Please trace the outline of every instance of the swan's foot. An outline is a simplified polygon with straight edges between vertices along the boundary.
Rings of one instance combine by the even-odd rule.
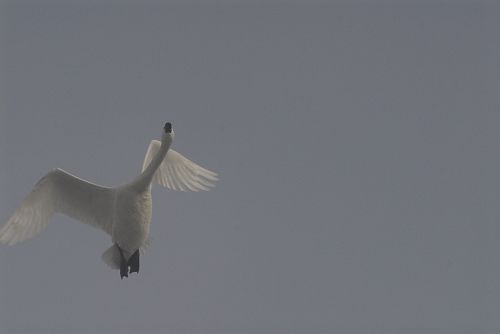
[[[139,250],[136,250],[128,260],[129,261],[126,260],[122,250],[117,244],[116,246],[118,247],[120,254],[121,259],[120,262],[120,273],[121,279],[128,276],[129,273],[135,273],[133,272],[139,273]],[[130,272],[129,270],[130,267]]]
[[[120,264],[120,274],[122,280],[124,277],[128,277],[128,264],[123,254],[123,252],[121,248],[117,245],[117,246],[119,250],[121,259]]]
[[[135,273],[133,272],[139,273],[139,250],[136,250],[133,254],[129,259],[128,262],[128,266],[130,266],[130,273]]]

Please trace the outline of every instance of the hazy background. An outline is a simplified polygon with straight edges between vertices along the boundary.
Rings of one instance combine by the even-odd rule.
[[[500,6],[485,2],[375,2],[337,3],[235,2],[79,1],[2,1],[0,7],[0,221],[4,224],[36,181],[50,169],[56,166],[103,185],[119,185],[137,175],[149,141],[160,136],[164,122],[172,121],[176,132],[174,148],[205,167],[219,172],[221,180],[210,193],[180,193],[154,187],[153,246],[141,260],[141,273],[122,280],[100,260],[100,254],[112,244],[105,234],[59,215],[42,235],[14,247],[0,246],[0,333],[50,333],[313,334],[500,333],[500,98]]]

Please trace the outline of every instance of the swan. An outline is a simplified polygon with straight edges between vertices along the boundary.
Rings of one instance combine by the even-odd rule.
[[[56,213],[61,213],[81,222],[100,229],[111,236],[113,245],[102,254],[102,260],[113,269],[119,269],[121,280],[130,273],[139,273],[139,255],[147,247],[150,230],[152,208],[151,189],[154,182],[172,190],[189,191],[210,190],[218,179],[217,174],[198,165],[170,148],[174,137],[174,133],[171,122],[167,122],[163,127],[161,141],[151,140],[144,160],[141,174],[129,183],[115,187],[105,187],[84,180],[58,168],[52,170],[41,178],[4,226],[0,230],[0,242],[12,245],[35,236],[47,227],[51,217]]]

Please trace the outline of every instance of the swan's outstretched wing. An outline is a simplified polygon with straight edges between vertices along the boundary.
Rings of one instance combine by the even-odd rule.
[[[194,191],[207,190],[214,186],[214,182],[218,180],[217,174],[202,167],[191,161],[172,149],[169,149],[164,159],[155,174],[153,180],[165,187],[175,190],[187,191],[188,190]],[[147,151],[143,165],[143,170],[147,167],[159,150],[161,143],[157,140],[152,140]]]
[[[87,182],[60,169],[55,169],[50,172],[40,179],[31,192],[25,199],[9,220],[0,230],[0,241],[11,245],[37,235],[47,226],[52,215],[57,212],[62,213],[85,223],[101,229],[111,235],[111,216],[110,212],[112,205],[113,189],[104,187]]]

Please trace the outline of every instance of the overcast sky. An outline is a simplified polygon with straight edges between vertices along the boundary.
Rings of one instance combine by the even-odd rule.
[[[107,235],[59,215],[40,236],[13,247],[0,246],[0,333],[37,333],[323,334],[442,334],[500,333],[500,98],[500,7],[491,2],[403,1],[296,4],[235,1],[239,4],[192,1],[184,5],[156,1],[68,1],[1,1],[0,10],[0,222],[4,224],[39,178],[56,166],[88,180],[110,186],[126,183],[139,172],[149,141],[160,137],[164,122],[171,121],[177,134],[172,147],[203,166],[219,173],[221,182],[209,193],[181,193],[153,187],[152,247],[141,259],[141,273],[121,281],[118,272],[108,269],[99,257],[112,243]]]

